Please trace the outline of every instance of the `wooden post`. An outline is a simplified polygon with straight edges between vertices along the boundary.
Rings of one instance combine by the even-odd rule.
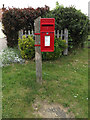
[[[67,47],[68,45],[68,31],[66,27],[64,30],[64,39],[66,42]],[[68,55],[68,46],[64,51],[63,53],[64,55]]]
[[[36,81],[41,84],[42,84],[42,61],[41,48],[39,46],[35,46],[35,54],[36,68]],[[42,17],[38,17],[35,21],[34,24],[35,22],[34,26],[35,24],[35,33],[40,33],[40,18]],[[35,44],[38,45],[40,44],[40,35],[35,35]]]

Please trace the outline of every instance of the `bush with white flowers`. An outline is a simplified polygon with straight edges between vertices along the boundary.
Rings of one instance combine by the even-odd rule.
[[[6,65],[8,65],[12,63],[21,63],[21,64],[25,62],[25,60],[20,57],[17,52],[14,52],[16,51],[12,48],[8,48],[4,50],[1,50],[0,53],[0,67],[2,67]]]

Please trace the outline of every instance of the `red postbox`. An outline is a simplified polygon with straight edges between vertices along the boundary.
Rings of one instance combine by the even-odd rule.
[[[41,46],[41,52],[53,52],[54,50],[54,37],[55,23],[55,19],[53,18],[41,18],[40,21],[40,32]]]

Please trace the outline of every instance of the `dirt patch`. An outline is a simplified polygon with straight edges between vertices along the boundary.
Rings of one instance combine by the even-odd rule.
[[[43,118],[74,118],[73,114],[71,113],[68,114],[68,109],[62,108],[64,107],[58,104],[53,104],[55,103],[50,104],[46,101],[36,100],[34,104],[33,103],[34,114],[37,116],[39,116]]]

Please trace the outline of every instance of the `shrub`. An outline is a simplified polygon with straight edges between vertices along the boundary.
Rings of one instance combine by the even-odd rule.
[[[62,30],[66,28],[70,31],[69,32],[70,36],[73,41],[73,45],[75,46],[79,46],[78,45],[83,43],[87,38],[88,30],[88,17],[79,10],[76,10],[75,7],[71,6],[72,7],[67,7],[63,8],[65,7],[58,5],[60,4],[56,4],[56,8],[48,13],[44,16],[43,17],[49,18],[53,18],[51,17],[55,18],[55,26],[56,30]]]
[[[2,19],[2,23],[4,27],[3,31],[4,33],[7,37],[7,42],[8,46],[12,47],[18,44],[18,31],[24,28],[27,29],[28,29],[28,26],[30,30],[34,29],[34,20],[38,17],[43,15],[49,11],[49,7],[47,6],[44,7],[39,8],[41,7],[36,8],[38,9],[30,8],[32,7],[22,9],[16,8],[14,8],[4,9]]]
[[[22,58],[29,59],[31,59],[35,57],[35,52],[34,41],[32,37],[33,36],[28,36],[28,37],[27,39],[24,35],[22,39],[19,38],[18,41],[18,43],[21,54]]]
[[[56,38],[55,36],[54,45],[54,52],[43,52],[42,55],[43,60],[51,60],[59,58],[62,54],[62,52],[63,52],[66,47],[67,49],[66,42],[65,40],[61,40],[61,38]]]
[[[34,45],[35,43],[32,37],[28,36],[28,37],[27,39],[24,35],[22,39],[19,38],[18,41],[18,43],[22,58],[29,59],[31,59],[35,57],[35,46]],[[61,38],[55,38],[54,45],[54,52],[42,52],[42,59],[45,60],[51,60],[59,58],[61,56],[64,49],[67,48],[66,43],[66,41],[65,40],[61,40]]]

